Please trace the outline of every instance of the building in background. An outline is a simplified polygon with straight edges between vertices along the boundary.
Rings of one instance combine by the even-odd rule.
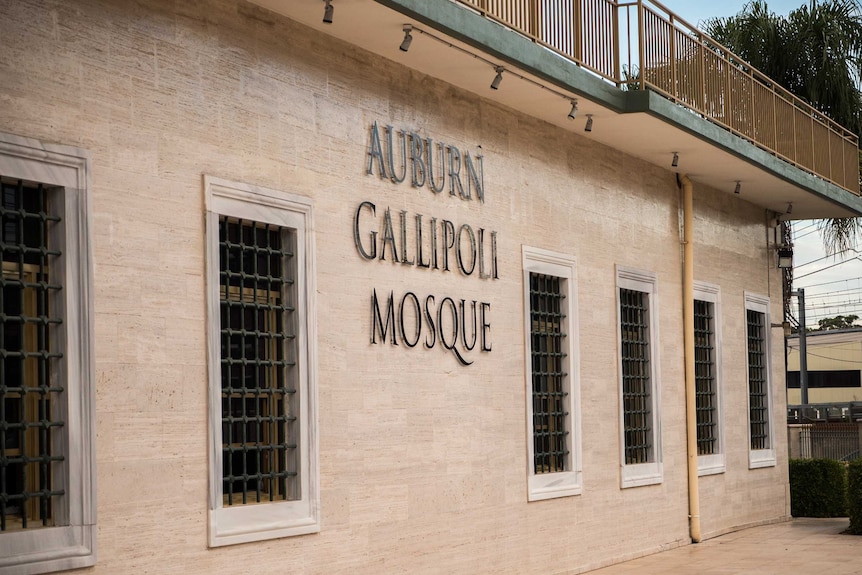
[[[860,376],[862,368],[862,328],[810,332],[806,333],[809,404],[862,402],[862,380]],[[800,387],[799,336],[793,335],[787,339],[787,369],[788,405],[797,405],[801,403]]]
[[[577,573],[789,515],[781,313],[781,277],[775,265],[776,229],[792,203],[794,219],[861,214],[856,139],[658,9],[600,1],[495,3],[440,0],[29,1],[0,3],[0,182],[2,186],[0,373],[0,572],[21,575],[90,567],[82,573]]]

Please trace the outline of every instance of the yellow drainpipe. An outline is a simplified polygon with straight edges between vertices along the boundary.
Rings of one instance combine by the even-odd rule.
[[[697,543],[701,541],[699,494],[698,459],[696,436],[695,363],[694,326],[693,233],[693,188],[691,180],[684,174],[678,177],[682,185],[684,221],[683,240],[684,245],[683,260],[683,301],[685,376],[687,451],[689,498],[690,532],[692,542]]]

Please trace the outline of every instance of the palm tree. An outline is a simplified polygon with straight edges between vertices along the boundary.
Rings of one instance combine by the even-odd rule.
[[[755,0],[746,4],[740,13],[731,17],[706,20],[705,31],[761,71],[829,117],[862,136],[862,96],[860,92],[862,72],[862,3],[858,0],[813,0],[783,17],[769,11],[766,1]],[[821,221],[820,230],[827,253],[831,255],[857,245],[862,237],[862,224],[858,218],[834,218]]]

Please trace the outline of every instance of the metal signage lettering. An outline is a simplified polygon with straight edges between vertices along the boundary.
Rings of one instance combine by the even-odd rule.
[[[354,213],[353,230],[355,246],[360,257],[366,260],[378,260],[444,272],[456,271],[465,276],[488,280],[498,280],[497,247],[497,232],[468,224],[401,210],[395,211],[366,200],[359,203]],[[473,350],[488,352],[492,351],[490,317],[491,303],[430,294],[421,297],[409,290],[399,297],[392,290],[379,296],[375,287],[371,299],[371,343],[397,346],[434,348],[438,345],[453,353],[460,364],[467,366],[474,363],[465,356]],[[444,143],[421,137],[414,131],[397,130],[387,125],[381,130],[375,121],[370,128],[366,173],[399,184],[409,180],[411,186],[417,188],[427,187],[433,194],[447,193],[462,200],[484,202],[483,157]],[[408,232],[412,232],[413,242],[408,241]]]

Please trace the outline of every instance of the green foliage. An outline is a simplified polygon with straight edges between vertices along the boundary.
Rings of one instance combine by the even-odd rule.
[[[765,1],[756,0],[746,4],[741,12],[731,17],[706,20],[704,27],[707,33],[796,96],[806,101],[825,115],[858,135],[862,135],[862,94],[859,87],[862,73],[862,3],[858,0],[811,0],[784,17],[771,12]],[[862,224],[855,218],[834,218],[823,220],[820,231],[828,255],[839,254],[859,244],[862,237]]]
[[[818,221],[818,228],[821,234],[827,254],[837,256],[841,255],[842,259],[847,257],[849,251],[859,245],[859,240],[862,235],[862,223],[859,218],[831,218]]]
[[[862,68],[862,36],[858,32],[862,27],[862,5],[856,0],[814,0],[791,12],[785,17],[770,11],[765,1],[750,1],[736,16],[708,20],[705,24],[706,32],[785,88],[834,120],[858,134],[862,133],[862,96],[859,91],[860,83],[859,73]]]
[[[847,489],[847,476],[845,464],[836,460],[824,459],[791,459],[789,468],[791,499],[791,514],[795,517],[846,517],[848,512]]]
[[[850,533],[858,535],[862,535],[862,459],[858,459],[850,463],[848,470],[848,495],[850,522]]]
[[[856,322],[859,318],[859,316],[852,314],[848,315],[839,315],[818,320],[818,329],[815,331],[824,331],[842,329],[847,329],[857,327],[861,327]]]

